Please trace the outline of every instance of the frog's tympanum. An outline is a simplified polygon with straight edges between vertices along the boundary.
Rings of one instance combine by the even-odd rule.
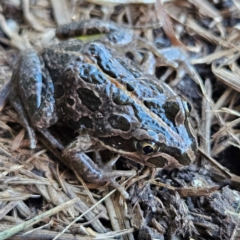
[[[12,76],[12,84],[10,101],[20,116],[29,134],[33,149],[35,144],[34,131],[45,130],[60,120],[79,132],[79,137],[61,150],[64,158],[68,166],[88,182],[96,182],[100,183],[109,181],[115,183],[114,178],[122,175],[124,171],[114,171],[106,167],[97,166],[86,153],[103,149],[108,149],[127,158],[150,167],[176,167],[189,164],[195,159],[196,147],[196,142],[194,134],[189,122],[189,104],[180,97],[166,84],[158,80],[152,75],[141,70],[141,66],[126,58],[119,49],[130,46],[134,33],[122,29],[113,24],[94,20],[59,27],[56,34],[62,38],[101,32],[107,33],[104,40],[100,40],[84,43],[79,40],[67,40],[45,49],[39,54],[33,50],[27,50],[22,52]]]

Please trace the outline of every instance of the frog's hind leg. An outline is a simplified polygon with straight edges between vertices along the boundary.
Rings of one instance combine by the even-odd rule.
[[[74,37],[87,36],[99,34],[107,34],[101,38],[100,39],[101,41],[106,43],[106,44],[114,46],[114,48],[121,47],[125,47],[129,46],[129,44],[133,42],[134,34],[134,32],[130,29],[123,28],[120,26],[112,22],[108,21],[104,21],[96,19],[90,19],[92,20],[87,20],[76,22],[71,23],[60,26],[56,29],[56,36],[60,39],[66,39]]]
[[[20,97],[21,94],[19,92],[19,85],[20,77],[19,79],[20,73],[20,71],[19,71],[21,64],[19,61],[13,72],[11,80],[11,86],[9,94],[9,100],[11,104],[17,112],[20,119],[21,123],[26,129],[28,133],[30,141],[30,148],[34,149],[36,146],[36,138],[35,133],[32,127],[30,127],[29,122],[29,120],[25,109],[24,109],[22,100]],[[22,58],[22,54],[19,59],[21,60]]]
[[[69,38],[83,36],[87,36],[97,34],[104,34],[112,32],[117,30],[117,25],[112,23],[112,22],[107,21],[103,21],[95,19],[90,19],[92,20],[86,20],[74,22],[66,24],[59,26],[56,30],[56,36],[60,39],[67,39]]]
[[[35,50],[25,50],[21,55],[19,59],[18,74],[18,81],[17,83],[20,91],[21,99],[28,115],[33,125],[37,128],[47,128],[52,125],[57,121],[56,109],[54,95],[54,88],[52,80],[48,71],[45,67],[43,62],[41,58]]]
[[[30,49],[22,52],[19,57],[18,63],[13,72],[12,78],[11,80],[12,88],[9,95],[9,99],[12,105],[18,113],[24,125],[28,132],[30,138],[31,148],[35,148],[36,144],[35,136],[33,128],[35,129],[42,128],[46,128],[54,124],[57,120],[55,101],[54,99],[53,84],[50,76],[41,59],[38,55],[36,51]],[[30,123],[34,127],[32,128],[30,127]]]

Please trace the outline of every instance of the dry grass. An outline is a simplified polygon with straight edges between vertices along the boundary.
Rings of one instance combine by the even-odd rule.
[[[148,239],[164,236],[172,237],[176,234],[184,239],[191,237],[197,239],[201,235],[209,239],[240,239],[240,234],[238,225],[240,173],[239,169],[240,137],[239,125],[240,121],[240,94],[239,44],[240,36],[240,5],[237,0],[215,1],[177,0],[164,3],[164,11],[159,3],[155,4],[150,1],[127,1],[121,6],[118,1],[88,1],[46,0],[28,1],[0,0],[0,61],[1,83],[7,89],[2,91],[0,124],[0,239],[56,239],[57,232],[65,231],[58,239],[113,239],[117,237],[124,239],[140,239],[144,236]],[[40,51],[48,45],[59,42],[54,36],[56,26],[73,21],[90,18],[99,18],[105,20],[111,20],[135,30],[136,36],[142,36],[158,45],[167,45],[169,41],[163,33],[164,29],[172,44],[181,48],[188,53],[188,57],[184,63],[191,80],[182,77],[177,80],[173,77],[174,69],[169,67],[166,73],[161,75],[161,80],[167,81],[176,91],[185,96],[192,102],[193,110],[192,116],[199,139],[199,153],[196,165],[179,172],[159,170],[155,175],[148,169],[136,168],[138,175],[126,181],[125,187],[130,191],[130,200],[125,199],[107,186],[99,186],[84,183],[80,176],[76,177],[72,172],[60,164],[54,155],[48,152],[40,135],[36,150],[30,150],[28,137],[16,114],[6,102],[7,91],[12,69],[16,61],[18,51],[30,48]],[[164,216],[164,220],[159,220],[155,213]],[[187,181],[183,174],[190,176],[191,181]],[[165,10],[167,16],[161,17]],[[220,220],[214,223],[214,217]],[[122,178],[120,185],[126,180]],[[230,184],[231,190],[225,186]],[[167,20],[170,15],[171,23]],[[169,222],[174,223],[170,227]]]

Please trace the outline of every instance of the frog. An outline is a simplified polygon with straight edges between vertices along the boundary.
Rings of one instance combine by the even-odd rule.
[[[191,164],[196,159],[197,145],[196,135],[189,120],[191,108],[188,102],[177,94],[165,83],[158,80],[154,74],[150,73],[136,61],[127,57],[123,49],[134,49],[136,42],[144,43],[146,41],[135,37],[132,29],[124,29],[114,23],[93,19],[64,25],[57,28],[56,35],[62,41],[57,44],[45,48],[39,53],[32,49],[22,51],[12,74],[10,96],[10,102],[17,112],[27,130],[30,140],[30,147],[35,149],[36,143],[35,133],[40,132],[50,143],[61,151],[62,157],[66,165],[87,182],[102,183],[108,182],[115,187],[127,197],[129,196],[117,182],[116,178],[123,176],[132,176],[134,171],[125,171],[113,170],[113,166],[120,156],[151,168],[180,167]],[[77,138],[72,140],[68,145],[64,146],[47,130],[60,121],[75,130],[78,134]],[[96,164],[87,153],[104,150],[109,150],[117,155],[106,164]],[[96,40],[85,42],[73,37],[100,33],[105,35]],[[172,59],[168,59],[167,55],[161,52],[162,60],[173,66],[179,66]]]

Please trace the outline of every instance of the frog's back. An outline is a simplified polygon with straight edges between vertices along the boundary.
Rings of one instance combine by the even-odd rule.
[[[83,45],[82,41],[78,40],[71,40],[67,41],[64,41],[58,44],[50,46],[50,47],[45,49],[42,53],[42,57],[48,70],[49,70],[51,76],[54,83],[58,81],[60,77],[60,75],[69,64],[75,61],[77,57],[76,55],[77,53],[81,53]]]
[[[45,62],[53,79],[55,87],[55,97],[59,114],[72,128],[79,129],[83,124],[94,137],[99,139],[107,145],[114,145],[119,144],[118,148],[124,151],[135,151],[132,142],[145,139],[156,141],[162,144],[162,149],[166,149],[173,152],[179,149],[184,151],[196,143],[189,129],[186,113],[181,99],[166,85],[158,81],[152,76],[145,74],[128,60],[107,47],[100,42],[95,42],[84,44],[76,40],[71,42],[71,46],[64,42],[43,54],[44,59],[51,59],[50,54],[57,56],[57,59]],[[61,68],[57,67],[60,62]]]
[[[171,95],[174,93],[164,85],[161,88],[155,81],[151,81],[149,76],[144,75],[141,70],[132,64],[130,60],[119,55],[100,42],[96,42],[85,44],[77,40],[71,40],[59,44],[45,50],[43,54],[43,58],[53,80],[55,88],[55,97],[57,101],[57,105],[58,109],[62,109],[62,115],[66,121],[77,122],[83,116],[93,116],[102,119],[101,114],[105,119],[109,114],[118,113],[123,115],[132,116],[129,120],[128,126],[134,123],[138,126],[144,120],[136,118],[141,118],[142,112],[152,112],[145,105],[149,99],[157,99],[157,102],[164,103],[169,94]],[[106,127],[102,126],[102,131],[106,134]],[[77,128],[81,127],[77,124],[73,125]],[[145,120],[148,118],[146,114]],[[136,128],[132,127],[133,131]]]

